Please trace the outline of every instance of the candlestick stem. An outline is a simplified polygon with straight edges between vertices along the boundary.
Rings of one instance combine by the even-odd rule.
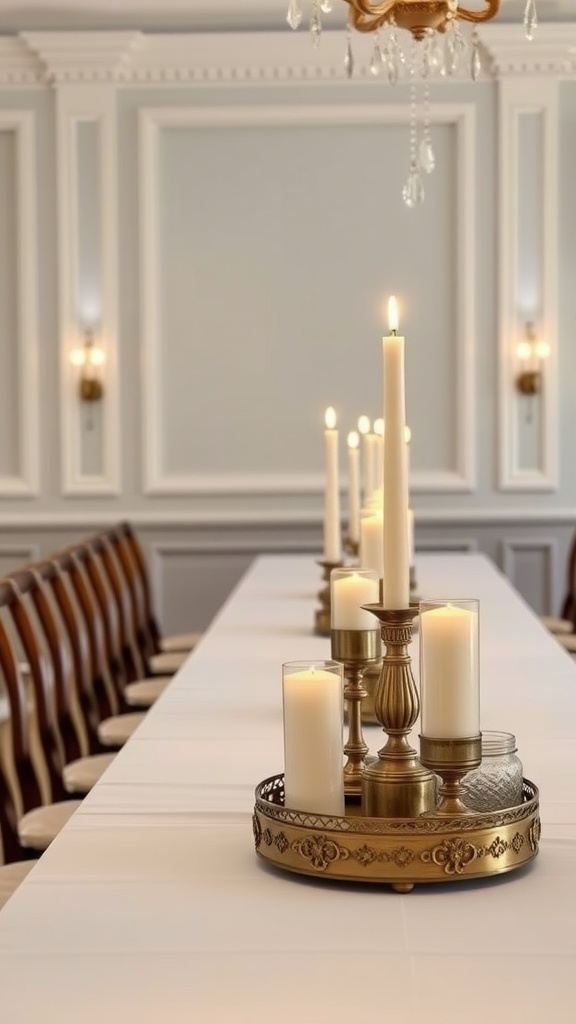
[[[421,762],[442,777],[442,783],[438,792],[438,805],[434,813],[438,816],[450,817],[460,815],[468,815],[476,813],[465,805],[463,795],[462,780],[468,772],[480,765],[482,757],[481,734],[472,737],[441,739],[421,736],[420,739]]]
[[[346,702],[348,722],[348,737],[344,747],[344,753],[347,759],[344,766],[344,784],[345,794],[360,796],[362,791],[362,780],[367,763],[366,758],[369,749],[364,739],[362,727],[362,703],[368,694],[363,684],[364,671],[379,658],[379,641],[378,630],[363,630],[333,629],[331,635],[332,657],[344,665],[344,698]]]
[[[364,814],[380,817],[416,817],[432,810],[436,805],[436,776],[421,764],[408,737],[419,715],[419,698],[412,671],[408,647],[412,637],[412,621],[418,610],[413,608],[390,610],[379,604],[363,605],[379,619],[385,651],[380,678],[374,700],[375,713],[387,736],[387,742],[378,753],[378,760],[366,766],[363,777],[362,792]]]
[[[320,603],[320,607],[315,611],[314,630],[315,635],[329,637],[331,629],[331,596],[330,577],[332,570],[341,566],[343,562],[330,562],[319,559],[318,563],[321,567],[323,571],[322,579],[325,584],[318,593],[318,599]]]

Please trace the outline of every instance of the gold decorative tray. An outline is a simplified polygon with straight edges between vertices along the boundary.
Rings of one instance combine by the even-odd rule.
[[[348,803],[345,816],[323,816],[288,809],[284,805],[284,776],[280,773],[265,780],[256,787],[253,826],[256,851],[260,857],[281,869],[314,877],[355,882],[389,883],[395,891],[408,892],[418,883],[468,880],[510,872],[525,865],[537,856],[540,833],[538,788],[527,779],[523,779],[523,802],[517,806],[494,812],[446,817],[424,816],[417,818],[379,818],[362,816],[358,803]]]

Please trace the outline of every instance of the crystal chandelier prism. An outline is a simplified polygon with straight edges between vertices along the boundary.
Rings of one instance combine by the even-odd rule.
[[[460,75],[463,71],[475,82],[483,70],[477,24],[495,18],[499,10],[501,0],[478,0],[478,9],[469,9],[457,0],[343,0],[349,7],[343,61],[346,74],[350,79],[354,75],[353,30],[373,34],[373,46],[369,66],[370,73],[394,85],[406,74],[410,83],[410,161],[408,175],[402,191],[403,200],[407,207],[414,208],[423,202],[425,193],[424,180],[434,169],[436,162],[430,131],[429,82],[434,75],[445,77]],[[309,26],[312,45],[317,49],[322,39],[322,16],[333,11],[333,0],[308,0]],[[526,38],[532,40],[537,26],[536,0],[526,0],[524,23]],[[289,0],[287,21],[292,30],[300,27],[304,14],[302,0]],[[461,23],[469,23],[472,27],[469,33],[462,30]],[[422,93],[422,103],[418,104],[418,85]]]

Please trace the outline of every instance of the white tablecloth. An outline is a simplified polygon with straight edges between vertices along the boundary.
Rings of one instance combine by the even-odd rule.
[[[489,561],[478,555],[429,555],[418,559],[419,590],[427,597],[479,597],[481,610],[482,726],[516,732],[526,775],[540,786],[543,835],[540,855],[528,869],[491,881],[422,887],[403,897],[387,889],[311,880],[276,872],[255,857],[251,829],[254,785],[282,768],[281,662],[330,656],[329,640],[311,635],[320,572],[311,557],[260,558],[240,584],[197,649],[65,829],[0,914],[0,1019],[3,1024],[117,1024],[182,1024],[198,1020],[258,1024],[350,1022],[351,1017],[398,1020],[408,1012],[435,1024],[492,1019],[540,1024],[550,1017],[563,1024],[576,1020],[576,803],[573,795],[576,761],[573,721],[576,708],[576,667]],[[365,733],[372,750],[381,744],[381,730],[370,726]],[[412,651],[417,676],[417,640]]]

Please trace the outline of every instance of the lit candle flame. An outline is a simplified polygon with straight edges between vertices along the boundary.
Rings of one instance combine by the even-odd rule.
[[[360,433],[364,435],[370,432],[370,418],[366,415],[361,415],[358,420],[358,429]]]
[[[374,421],[373,430],[374,428],[374,433],[380,436],[384,436],[384,418],[378,418]]]
[[[410,444],[412,435],[411,430],[409,426],[405,426],[405,440],[407,444]]]
[[[325,412],[325,424],[326,428],[330,430],[335,429],[337,420],[336,413],[335,409],[332,407],[328,407]]]
[[[389,297],[388,304],[388,322],[389,332],[393,334],[397,333],[399,324],[398,313],[398,306],[396,297],[392,295]]]
[[[359,444],[359,434],[355,431],[351,431],[348,435],[347,441],[349,449],[354,449],[358,448]]]

